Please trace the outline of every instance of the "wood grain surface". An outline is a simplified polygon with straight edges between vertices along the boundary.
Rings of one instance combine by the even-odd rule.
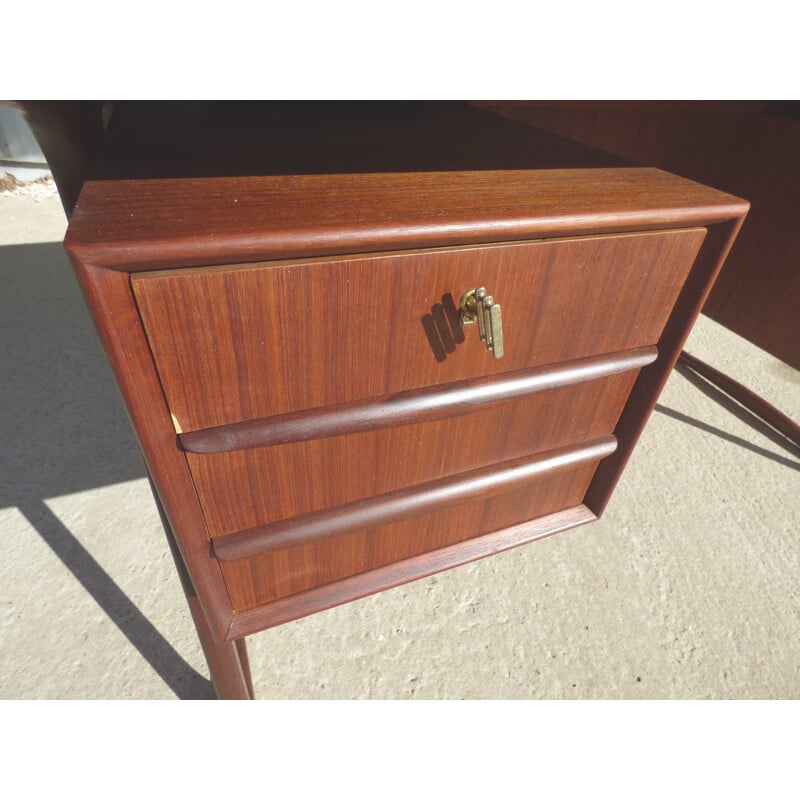
[[[609,455],[617,448],[614,436],[608,435],[585,442],[499,463],[386,493],[373,495],[359,500],[217,538],[213,542],[214,554],[223,561],[233,561],[266,552],[313,543],[348,532],[399,522],[505,493],[537,481],[542,478]]]
[[[525,486],[498,496],[438,511],[421,517],[346,533],[314,543],[296,546],[232,562],[220,562],[235,610],[249,608],[370,570],[537,518],[551,513],[580,505],[597,465],[596,460],[572,469],[551,474]]]
[[[680,354],[693,325],[736,238],[743,221],[739,218],[711,227],[658,342],[659,356],[655,363],[641,370],[615,431],[619,444],[616,452],[601,463],[584,500],[585,504],[599,517],[603,512],[645,426],[660,394]]]
[[[704,236],[704,230],[689,230],[481,247],[358,258],[134,275],[133,287],[178,433],[393,393],[655,344]],[[495,361],[479,339],[476,327],[462,331],[458,323],[448,325],[454,336],[464,336],[442,360],[423,321],[440,306],[457,304],[462,292],[484,285],[502,307],[506,355]]]
[[[583,504],[550,514],[425,553],[287,596],[269,603],[242,610],[233,615],[229,636],[233,638],[243,636],[387,589],[526,544],[596,520],[596,516]]]
[[[637,162],[652,165],[748,199],[752,205],[745,224],[702,312],[800,370],[800,326],[797,322],[800,305],[800,225],[800,102],[729,103],[725,102],[577,103],[551,104],[532,102],[492,103],[485,106],[518,120]]]
[[[231,621],[231,604],[218,562],[210,551],[205,523],[196,495],[184,454],[179,447],[131,290],[128,276],[124,273],[86,265],[73,258],[75,272],[107,354],[147,466],[178,548],[214,637],[218,643],[226,639]]]
[[[65,241],[91,263],[135,272],[163,268],[372,252],[657,229],[705,226],[747,212],[747,203],[651,168],[599,169],[578,170],[556,169],[526,171],[277,176],[112,182],[86,182]]]
[[[705,226],[746,212],[746,202],[658,170],[634,166],[620,158],[459,104],[358,103],[288,104],[117,104],[98,162],[83,188],[66,240],[91,264],[135,271],[170,266],[208,265],[286,258],[405,249],[675,227]]]
[[[99,162],[80,194],[66,240],[182,556],[217,640],[230,639],[591,520],[602,511],[749,205],[740,199],[651,168],[634,167],[572,143],[448,106],[424,123],[406,114],[394,137],[378,135],[398,124],[359,121],[312,128],[307,117],[237,131],[238,117],[216,122],[189,141],[173,124],[152,126],[157,116],[115,115]],[[484,388],[499,376],[654,345],[659,358],[640,369],[503,400],[468,415],[415,418],[413,401],[389,428],[378,425],[380,399],[408,392],[436,398],[435,388],[469,380]],[[454,487],[473,469],[500,475],[498,464],[613,434],[618,452],[536,476],[523,487],[510,482],[495,496],[465,493],[455,505],[428,504],[425,516],[411,518],[414,492]],[[209,453],[183,453],[179,435],[300,413],[309,440]],[[330,535],[287,538],[279,548],[220,563],[213,553],[214,538],[313,515],[328,514],[315,532]],[[482,285],[502,304],[506,357],[496,362],[472,330],[453,322],[460,293]],[[360,430],[357,412],[341,417],[342,407],[354,403],[373,410],[372,429]],[[315,435],[312,422],[328,414],[324,436]]]
[[[638,372],[632,371],[571,387],[562,387],[504,403],[465,416],[289,444],[213,454],[187,454],[188,461],[210,535],[222,535],[306,514],[564,445],[582,442],[600,435],[612,433]]]
[[[456,417],[485,409],[492,405],[544,391],[573,385],[642,367],[653,362],[657,356],[657,348],[651,346],[614,354],[579,359],[561,364],[506,373],[497,377],[479,378],[317,409],[313,409],[185,433],[179,436],[181,445],[186,452],[206,454],[292,443]]]

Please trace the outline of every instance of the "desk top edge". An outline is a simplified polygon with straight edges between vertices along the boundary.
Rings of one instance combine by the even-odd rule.
[[[191,129],[177,126],[162,137],[129,112],[122,114],[81,193],[66,236],[67,250],[86,263],[131,271],[208,264],[392,250],[704,225],[744,216],[749,206],[744,200],[656,169],[636,166],[581,145],[459,104],[388,104],[381,104],[372,112],[359,106],[350,118],[335,104],[290,109],[300,121],[278,125],[259,123],[246,133],[222,126],[192,139],[185,159],[175,158]],[[132,164],[131,141],[142,136],[140,168]],[[161,158],[154,150],[164,140]]]

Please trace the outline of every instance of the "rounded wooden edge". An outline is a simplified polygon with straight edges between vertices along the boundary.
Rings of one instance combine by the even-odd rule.
[[[597,516],[583,504],[507,528],[492,532],[433,551],[277,600],[267,604],[233,613],[228,638],[236,639],[373,594],[517,547],[596,520]]]
[[[602,459],[616,451],[617,443],[614,435],[607,435],[579,444],[560,448],[466,472],[395,491],[219,537],[212,540],[215,555],[222,561],[233,561],[251,557],[257,554],[309,543],[354,530],[389,524],[469,502],[498,495],[529,484],[547,475],[569,469],[583,463]]]
[[[493,404],[545,391],[597,380],[616,374],[641,368],[655,361],[658,354],[657,347],[652,346],[579,359],[561,364],[514,371],[495,376],[461,381],[327,407],[311,409],[181,433],[178,440],[185,451],[198,454],[209,454],[299,442],[376,430],[401,425],[415,424],[473,413]]]

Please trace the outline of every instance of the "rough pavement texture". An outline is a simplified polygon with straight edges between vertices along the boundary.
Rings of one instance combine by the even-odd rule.
[[[263,698],[800,698],[800,459],[708,398],[681,374],[673,373],[603,521],[253,636],[249,640],[256,693]],[[206,667],[166,546],[133,437],[104,356],[60,243],[66,225],[58,199],[0,195],[0,417],[3,427],[0,454],[0,698],[164,698],[209,696]],[[686,348],[763,394],[796,419],[800,419],[800,374],[702,317]]]

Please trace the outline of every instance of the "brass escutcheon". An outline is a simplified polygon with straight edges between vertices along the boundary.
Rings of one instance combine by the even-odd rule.
[[[462,326],[478,323],[479,338],[486,343],[487,350],[491,351],[497,360],[503,356],[504,349],[501,310],[500,304],[495,302],[492,296],[487,294],[484,286],[465,292],[460,299],[460,312],[459,321]]]

